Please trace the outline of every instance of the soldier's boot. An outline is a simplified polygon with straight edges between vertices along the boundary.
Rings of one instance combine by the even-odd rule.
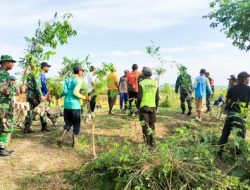
[[[72,148],[76,149],[75,148],[77,147],[78,143],[78,135],[72,135]]]
[[[3,157],[7,156],[11,156],[11,154],[12,152],[5,150],[7,149],[1,148],[0,149],[0,156]]]
[[[182,107],[182,111],[181,114],[185,114],[185,108]]]
[[[42,127],[41,131],[44,132],[50,132],[50,129],[47,125],[47,123],[42,123]]]
[[[189,110],[187,114],[189,117],[192,113],[192,108],[188,107],[190,108],[188,108]]]
[[[64,137],[67,132],[67,130],[63,130],[61,137],[59,138],[57,142],[58,146],[60,146],[61,148],[63,141]]]
[[[30,125],[25,125],[23,133],[25,134],[29,133],[33,133],[35,131],[33,130],[32,130]]]

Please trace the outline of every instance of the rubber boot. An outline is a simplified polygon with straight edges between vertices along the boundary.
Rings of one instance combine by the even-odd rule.
[[[78,143],[78,135],[72,135],[72,148],[76,149],[75,148],[77,147]]]
[[[29,133],[33,133],[34,132],[31,128],[31,126],[26,125],[23,132],[25,134]]]
[[[185,108],[182,108],[182,110],[181,114],[185,114]]]
[[[192,108],[189,108],[189,110],[187,114],[189,117],[192,113]]]
[[[50,132],[50,129],[47,125],[47,123],[42,123],[42,127],[41,131],[44,132]]]
[[[58,141],[57,142],[58,146],[60,146],[61,148],[63,141],[64,137],[67,132],[67,130],[63,130],[62,134]]]

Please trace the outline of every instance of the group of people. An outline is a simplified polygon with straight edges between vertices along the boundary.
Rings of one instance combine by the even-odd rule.
[[[195,101],[197,114],[196,118],[197,122],[202,120],[202,110],[204,103],[205,100],[207,109],[206,112],[207,113],[211,111],[211,98],[214,92],[215,87],[214,85],[214,81],[210,76],[209,72],[208,72],[204,69],[200,69],[200,74],[197,78],[196,76],[194,83],[192,83],[192,81],[191,77],[187,72],[187,68],[184,66],[180,66],[179,69],[179,75],[177,78],[175,86],[175,91],[177,94],[179,90],[180,92],[180,100],[181,104],[180,105],[182,112],[180,113],[185,114],[186,109],[185,102],[186,101],[187,102],[188,110],[187,115],[191,116],[192,112],[192,93],[194,90],[195,96]]]
[[[109,115],[113,114],[112,110],[116,102],[117,95],[120,94],[120,110],[127,109],[132,113],[133,101],[135,106],[139,111],[139,119],[142,125],[143,138],[150,147],[155,147],[154,137],[156,114],[159,103],[159,86],[158,81],[152,79],[152,70],[148,67],[143,67],[142,71],[138,71],[138,65],[133,63],[131,71],[125,70],[123,76],[119,79],[114,66],[111,67],[110,72],[107,76],[107,89],[109,109]],[[88,93],[83,95],[82,91],[84,70],[81,66],[73,66],[71,76],[65,80],[63,91],[60,97],[64,97],[64,109],[63,113],[65,125],[61,136],[58,141],[58,145],[62,145],[66,133],[73,127],[72,144],[73,148],[77,146],[78,137],[80,133],[81,119],[81,100],[86,102],[90,114],[94,113],[96,105],[96,85],[97,79],[94,66],[90,66],[87,78],[88,88]],[[233,126],[240,129],[238,133],[240,137],[245,138],[246,112],[241,111],[247,109],[250,101],[250,87],[248,86],[250,74],[246,72],[242,72],[238,74],[237,78],[233,75],[230,76],[228,90],[224,106],[227,111],[227,115],[220,139],[218,143],[222,147],[217,155],[222,156],[223,146],[227,141]],[[183,66],[179,67],[180,74],[177,79],[175,87],[175,92],[180,91],[181,110],[183,114],[186,112],[185,101],[188,103],[188,110],[187,115],[192,115],[192,93],[194,90],[197,114],[195,119],[202,122],[202,108],[206,99],[207,112],[211,112],[211,97],[214,92],[214,82],[205,69],[200,69],[200,74],[193,83],[191,77],[187,72],[187,68]],[[0,152],[0,156],[10,156],[13,151],[6,149],[7,144],[10,140],[10,136],[14,128],[14,121],[13,98],[16,92],[13,84],[14,78],[9,75],[8,71],[12,69],[15,62],[11,56],[7,55],[2,55],[0,59]],[[24,133],[33,133],[31,126],[33,119],[37,113],[36,108],[40,105],[50,100],[50,96],[45,74],[49,71],[50,65],[46,62],[40,63],[41,71],[38,78],[31,70],[26,77],[26,99],[29,105],[29,109],[24,124]],[[51,131],[47,124],[47,118],[50,118],[50,114],[46,109],[40,115],[41,129],[44,133]]]

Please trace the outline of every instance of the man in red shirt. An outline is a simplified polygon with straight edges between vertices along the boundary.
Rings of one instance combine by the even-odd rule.
[[[141,74],[142,73],[138,71],[138,66],[137,64],[133,64],[132,66],[132,70],[127,76],[128,89],[129,99],[129,108],[131,111],[132,107],[132,103],[135,98],[135,105],[136,103],[138,91],[138,79]]]

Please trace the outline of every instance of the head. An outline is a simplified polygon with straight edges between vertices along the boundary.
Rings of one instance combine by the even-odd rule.
[[[150,78],[152,75],[152,70],[148,67],[144,67],[142,72],[143,74],[146,78]]]
[[[137,64],[133,64],[132,67],[133,72],[134,71],[138,69],[138,65]]]
[[[81,66],[74,66],[73,68],[73,72],[74,74],[79,76],[82,77],[83,75],[83,70]]]
[[[209,77],[210,75],[209,71],[208,73],[207,71],[205,74],[206,77]]]
[[[205,69],[201,69],[200,71],[200,75],[203,75],[204,76],[206,72],[206,70]]]
[[[114,65],[112,64],[110,68],[111,73],[112,72],[116,72],[116,69]]]
[[[187,68],[184,66],[182,65],[178,67],[180,75],[181,74],[186,73]]]
[[[16,80],[15,76],[10,76],[10,80],[13,86],[15,84]]]
[[[11,70],[13,68],[14,64],[16,61],[14,60],[13,59],[11,56],[7,55],[2,55],[0,59],[0,64],[2,69],[3,68],[6,70]]]
[[[245,71],[239,73],[237,79],[238,77],[238,84],[242,84],[247,85],[249,84],[249,80],[250,74],[249,74]]]
[[[95,67],[94,66],[90,66],[89,70],[90,72],[94,72],[95,71]]]
[[[51,67],[51,65],[50,65],[46,62],[42,62],[41,65],[41,69],[46,73],[48,73],[49,69],[49,67]]]
[[[229,79],[228,77],[229,82],[229,86],[232,86],[236,84],[237,83],[237,79],[234,75],[230,75]]]
[[[129,70],[125,70],[124,72],[124,76],[127,76],[129,72]]]

